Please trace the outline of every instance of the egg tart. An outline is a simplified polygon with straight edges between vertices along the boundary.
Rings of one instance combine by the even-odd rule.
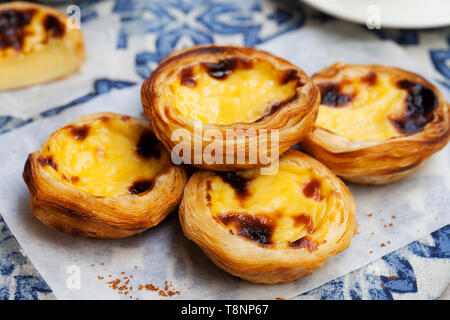
[[[21,88],[66,77],[77,71],[85,59],[83,36],[80,30],[76,28],[69,28],[67,22],[70,17],[50,7],[20,1],[0,4],[0,91]]]
[[[312,78],[321,91],[321,103],[317,120],[313,131],[299,144],[303,149],[326,165],[337,175],[350,182],[366,184],[383,184],[393,182],[404,178],[415,172],[426,159],[446,145],[450,137],[449,106],[438,89],[419,75],[396,68],[377,65],[351,65],[338,63],[316,74]]]
[[[30,154],[25,165],[23,176],[31,194],[31,208],[35,216],[46,225],[67,234],[78,237],[109,238],[122,238],[143,232],[161,222],[180,202],[187,177],[183,168],[172,164],[169,155],[150,130],[147,121],[127,116],[111,113],[97,113],[83,116],[53,133],[42,145],[39,151]]]
[[[277,159],[280,154],[299,141],[310,131],[316,118],[320,99],[319,90],[302,70],[287,61],[262,51],[246,47],[206,45],[193,47],[176,52],[165,58],[143,84],[141,90],[142,105],[155,133],[169,151],[173,151],[184,162],[199,168],[226,171],[242,170],[268,164]]]
[[[261,175],[258,169],[225,172],[197,171],[191,178],[186,186],[180,208],[180,220],[185,235],[197,244],[208,257],[220,268],[231,274],[252,282],[272,284],[291,281],[305,275],[322,266],[327,259],[347,248],[358,227],[355,218],[356,203],[347,187],[328,169],[316,160],[296,150],[289,150],[279,159],[279,169],[271,175]]]

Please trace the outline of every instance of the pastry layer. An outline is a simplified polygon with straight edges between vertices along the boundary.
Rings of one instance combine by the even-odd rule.
[[[100,116],[94,120],[80,126],[68,125],[53,133],[42,147],[38,161],[53,178],[73,188],[98,196],[116,196],[141,193],[151,189],[154,177],[159,173],[169,159],[167,153],[162,151],[154,135],[146,128],[131,121],[129,117],[113,118],[106,116]]]
[[[186,236],[197,244],[212,261],[225,271],[249,281],[268,284],[291,281],[307,274],[320,267],[330,257],[346,249],[356,232],[357,224],[355,217],[356,206],[353,198],[346,186],[323,165],[314,159],[298,151],[289,150],[279,158],[279,170],[271,175],[260,175],[259,168],[237,172],[227,172],[197,171],[190,179],[185,188],[179,212],[181,226]]]
[[[287,61],[263,51],[249,47],[202,45],[175,52],[164,58],[141,87],[141,101],[152,128],[159,139],[169,151],[182,150],[177,156],[185,163],[203,169],[222,171],[233,171],[253,168],[273,162],[278,156],[303,139],[312,129],[318,113],[320,93],[318,88],[301,69]]]
[[[383,141],[416,133],[422,130],[425,125],[432,120],[432,111],[438,106],[437,97],[430,88],[414,82],[399,80],[397,75],[393,75],[388,72],[376,72],[367,70],[366,74],[361,75],[360,73],[351,74],[351,69],[346,75],[344,70],[339,80],[331,82],[320,80],[316,82],[321,90],[322,99],[316,126],[326,129],[354,141],[358,140],[369,141]]]
[[[279,70],[269,62],[260,59],[228,58],[217,62],[206,62],[185,68],[181,71],[177,80],[171,85],[170,96],[165,97],[176,109],[182,116],[192,119],[196,119],[205,123],[222,124],[226,125],[241,122],[249,123],[258,120],[294,97],[299,80],[296,70]]]

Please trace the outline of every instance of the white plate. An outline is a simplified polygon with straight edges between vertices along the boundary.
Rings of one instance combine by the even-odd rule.
[[[405,28],[407,29],[441,27],[450,25],[450,0],[302,0],[306,3],[313,7],[330,15],[346,20],[366,25],[368,19],[376,16],[378,11],[382,28]]]

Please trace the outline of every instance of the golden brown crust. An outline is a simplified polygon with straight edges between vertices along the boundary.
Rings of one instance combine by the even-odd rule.
[[[337,63],[312,76],[313,81],[317,84],[329,82],[338,82],[341,78],[341,73],[344,69],[348,74],[354,73],[355,77],[366,74],[370,71],[388,73],[393,79],[402,80],[409,80],[429,88],[433,91],[437,98],[437,107],[433,112],[433,119],[419,132],[379,142],[361,141],[353,141],[325,129],[316,126],[308,136],[300,144],[301,148],[329,167],[335,174],[350,182],[378,185],[397,181],[408,176],[417,170],[423,162],[433,154],[441,149],[448,143],[450,136],[450,108],[440,92],[434,85],[418,75],[397,68],[374,65],[349,65],[342,63]]]
[[[48,226],[73,236],[115,239],[123,238],[140,233],[156,225],[164,219],[180,202],[184,187],[187,181],[187,176],[183,167],[174,165],[169,161],[165,167],[154,179],[154,185],[151,190],[135,195],[112,196],[108,197],[93,195],[71,187],[53,178],[38,162],[40,151],[30,153],[24,168],[23,177],[31,193],[31,208],[36,217]],[[123,116],[112,113],[98,113],[83,116],[70,124],[79,126],[85,124],[103,115],[112,118],[119,118]],[[147,122],[130,116],[129,120],[148,128]]]
[[[143,84],[141,90],[141,100],[146,114],[156,135],[169,151],[180,142],[171,141],[171,134],[178,129],[186,129],[192,142],[186,146],[187,150],[197,153],[203,152],[208,145],[215,140],[210,138],[194,136],[194,121],[183,117],[177,116],[167,108],[166,103],[162,97],[163,86],[176,78],[182,69],[203,62],[216,62],[224,59],[238,57],[250,59],[257,58],[270,62],[278,69],[282,70],[289,69],[296,71],[300,81],[303,85],[298,86],[295,97],[276,111],[265,116],[259,120],[251,123],[237,123],[229,125],[209,124],[203,124],[203,131],[210,129],[218,130],[223,136],[222,144],[224,147],[222,152],[216,157],[224,159],[222,164],[215,163],[207,164],[203,160],[201,164],[192,163],[195,167],[223,171],[229,171],[247,169],[268,163],[261,162],[249,163],[249,150],[259,155],[259,148],[263,145],[267,145],[267,141],[263,139],[259,141],[255,139],[235,143],[235,150],[241,150],[245,148],[246,162],[242,164],[235,163],[231,164],[226,164],[227,152],[224,148],[227,144],[226,129],[256,130],[259,137],[259,130],[264,129],[270,130],[275,129],[279,130],[279,153],[271,156],[269,162],[277,159],[279,155],[301,140],[310,131],[317,116],[320,97],[319,90],[302,70],[288,62],[271,54],[248,47],[202,45],[174,52],[163,60],[158,67]],[[201,144],[201,148],[196,149],[192,146],[199,146]],[[270,136],[267,140],[270,146]],[[228,138],[228,143],[232,142]]]
[[[210,171],[197,171],[190,179],[185,189],[179,212],[180,221],[185,235],[199,246],[202,250],[218,267],[231,274],[252,282],[272,284],[292,281],[311,272],[315,269],[320,268],[327,259],[347,248],[356,232],[357,224],[355,217],[356,205],[350,192],[343,182],[328,169],[316,160],[300,152],[293,150],[289,150],[279,160],[295,165],[306,166],[314,169],[319,175],[329,180],[333,188],[342,195],[336,198],[335,206],[340,207],[339,218],[334,219],[340,221],[338,226],[328,231],[325,241],[318,246],[316,250],[311,251],[306,248],[281,248],[266,246],[231,233],[214,218],[207,200],[208,181],[217,174]]]
[[[71,43],[71,48],[73,48],[73,54],[78,57],[77,63],[72,66],[65,68],[65,72],[39,82],[31,82],[25,78],[22,84],[11,84],[8,86],[0,87],[0,91],[18,89],[38,84],[39,83],[48,82],[62,79],[67,77],[78,71],[85,59],[84,42],[84,37],[79,28],[68,28],[67,25],[69,17],[60,11],[51,7],[23,1],[15,1],[1,4],[0,5],[0,11],[6,10],[36,12],[42,13],[51,20],[44,19],[41,27],[45,35],[45,42],[39,45],[45,46],[50,38],[58,38],[62,39],[67,43]],[[0,61],[2,58],[2,51],[11,48],[11,44],[4,40],[12,40],[16,54],[4,57],[5,61],[15,62],[19,62],[26,58],[27,54],[21,46],[22,39],[11,39],[10,36],[15,37],[11,29],[8,36],[0,34],[0,42],[4,43],[0,47]],[[26,32],[20,34],[25,38],[28,36]],[[16,26],[20,29],[22,26]]]

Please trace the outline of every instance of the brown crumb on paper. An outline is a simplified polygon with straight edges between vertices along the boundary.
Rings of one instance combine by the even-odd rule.
[[[180,291],[175,289],[172,281],[165,280],[162,286],[158,286],[151,283],[146,283],[136,284],[133,279],[133,275],[127,274],[125,276],[126,272],[121,272],[119,277],[115,279],[107,281],[107,286],[113,290],[117,291],[118,294],[127,296],[132,300],[135,287],[139,291],[145,290],[155,292],[162,297],[171,297],[175,295],[181,295]],[[103,280],[105,279],[103,275],[99,274],[97,278],[99,280]],[[108,276],[110,278],[113,276],[109,273]],[[140,300],[137,297],[136,300]],[[137,266],[134,267],[137,269]],[[104,263],[101,264],[104,265]]]

